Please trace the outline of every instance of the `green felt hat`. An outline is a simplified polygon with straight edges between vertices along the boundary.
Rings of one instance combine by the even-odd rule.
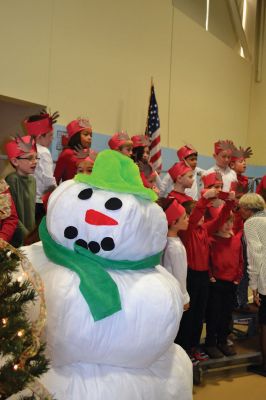
[[[109,191],[132,194],[153,201],[157,201],[157,196],[153,190],[144,187],[141,179],[139,170],[137,166],[133,161],[133,160],[117,151],[107,149],[99,153],[95,161],[91,175],[81,174],[77,174],[74,179],[78,182],[85,183],[91,186]]]

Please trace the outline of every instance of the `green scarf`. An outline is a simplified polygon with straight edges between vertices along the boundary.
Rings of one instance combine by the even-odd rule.
[[[75,244],[73,250],[67,248],[55,242],[49,234],[46,225],[46,219],[44,216],[39,228],[39,234],[43,244],[43,248],[46,255],[49,259],[55,263],[63,266],[77,273],[80,279],[80,290],[90,309],[90,311],[95,321],[102,319],[115,313],[121,310],[121,304],[119,292],[116,284],[105,269],[124,270],[137,270],[149,268],[153,268],[160,263],[161,252],[149,257],[138,261],[130,261],[126,260],[118,261],[103,258],[94,254],[82,247]]]

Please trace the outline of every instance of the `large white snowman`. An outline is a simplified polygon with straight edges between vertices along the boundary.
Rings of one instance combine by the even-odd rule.
[[[50,196],[46,221],[41,222],[40,233],[42,241],[27,248],[27,254],[41,275],[44,282],[47,311],[47,348],[52,367],[42,380],[44,384],[57,400],[192,400],[192,365],[185,352],[173,342],[178,330],[183,308],[183,297],[179,286],[175,279],[160,265],[160,253],[166,244],[167,223],[163,211],[153,202],[155,195],[151,190],[143,187],[137,166],[127,157],[110,149],[99,153],[91,176],[80,174],[73,179],[62,183]]]

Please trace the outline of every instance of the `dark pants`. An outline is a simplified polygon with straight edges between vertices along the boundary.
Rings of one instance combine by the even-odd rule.
[[[210,283],[210,287],[209,296],[206,315],[206,346],[214,346],[218,343],[219,344],[226,344],[228,334],[230,330],[230,326],[234,304],[235,293],[237,286],[232,282],[222,280],[218,280],[214,283]]]
[[[184,312],[181,321],[180,326],[175,342],[180,345],[188,352],[189,352],[191,348],[199,346],[202,331],[206,308],[208,296],[209,284],[209,276],[208,271],[195,271],[189,268],[188,267],[187,282],[187,290],[189,294],[190,298],[190,307],[188,311]]]
[[[45,209],[43,203],[36,203],[35,206],[35,219],[36,225],[39,225],[43,217],[46,214]]]
[[[236,308],[240,308],[246,306],[248,303],[248,290],[249,280],[247,268],[248,264],[247,257],[247,246],[244,237],[242,236],[241,240],[242,244],[243,254],[243,276],[237,288],[236,293],[236,302],[237,300]]]

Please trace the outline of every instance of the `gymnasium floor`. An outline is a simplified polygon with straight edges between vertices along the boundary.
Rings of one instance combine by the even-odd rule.
[[[246,367],[242,365],[242,367],[235,368],[228,370],[207,371],[203,373],[202,383],[198,386],[194,386],[194,393],[193,400],[262,400],[266,399],[266,378],[247,372]],[[236,348],[238,354],[245,354],[259,351],[259,345],[258,347],[259,340],[258,335],[249,338],[239,339],[233,338]]]

